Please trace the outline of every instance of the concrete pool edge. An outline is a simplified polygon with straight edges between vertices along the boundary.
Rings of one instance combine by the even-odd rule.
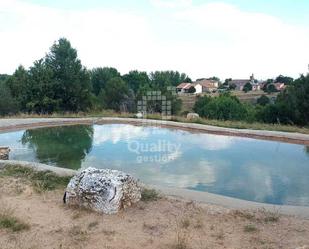
[[[63,126],[67,125],[88,124],[122,123],[139,125],[156,126],[171,128],[175,128],[192,131],[193,132],[201,132],[219,135],[243,137],[255,139],[275,141],[290,143],[294,144],[309,145],[309,135],[307,134],[286,132],[275,131],[259,130],[241,129],[229,128],[214,126],[192,123],[184,123],[172,121],[167,121],[147,119],[126,118],[106,117],[98,118],[38,118],[16,119],[0,119],[0,133],[15,131],[25,129],[32,129],[44,127]]]
[[[238,209],[251,210],[264,209],[271,212],[278,212],[285,215],[292,215],[304,218],[309,219],[309,206],[276,205],[256,202],[239,199],[210,193],[184,189],[175,188],[171,188],[149,185],[149,187],[154,188],[161,192],[165,195],[169,197],[174,197],[190,201],[195,201],[200,204],[214,205],[230,209]],[[29,167],[40,171],[49,170],[61,176],[72,176],[78,172],[77,170],[68,169],[46,165],[47,164],[36,163],[24,161],[6,160],[0,160],[0,169],[8,165],[16,165],[24,167]]]

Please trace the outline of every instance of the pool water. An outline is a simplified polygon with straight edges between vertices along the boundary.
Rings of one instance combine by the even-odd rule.
[[[88,167],[107,168],[117,169],[130,173],[147,184],[203,191],[253,201],[276,204],[304,205],[309,207],[309,147],[278,142],[191,132],[181,130],[147,126],[137,126],[125,124],[107,124],[103,125],[79,125],[36,129],[5,133],[0,134],[0,145],[11,147],[10,159],[39,162],[61,167],[76,169]]]

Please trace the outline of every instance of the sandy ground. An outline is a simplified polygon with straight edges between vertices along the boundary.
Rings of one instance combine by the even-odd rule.
[[[179,249],[250,248],[272,249],[279,248],[298,248],[305,249],[309,248],[309,220],[288,216],[281,215],[278,221],[269,222],[265,218],[278,214],[268,214],[261,210],[254,212],[245,212],[191,202],[187,202],[179,199],[163,198],[157,201],[147,202],[142,202],[115,215],[102,215],[85,210],[65,206],[62,202],[63,189],[41,194],[35,193],[28,184],[14,178],[0,177],[0,208],[9,208],[14,211],[14,215],[31,226],[27,231],[15,232],[0,228],[0,249],[12,248],[25,249],[39,249],[43,248],[52,249],[77,249],[81,248],[96,249],[146,249],[150,248]]]

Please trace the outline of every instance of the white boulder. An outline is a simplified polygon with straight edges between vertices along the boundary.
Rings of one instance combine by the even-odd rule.
[[[198,119],[199,118],[199,114],[195,113],[188,113],[187,116],[188,121],[189,120]]]
[[[138,181],[128,174],[117,170],[105,169],[87,168],[76,175],[71,179],[68,185],[63,199],[65,203],[81,206],[105,214],[112,214],[116,213],[120,210],[138,202],[141,198],[141,189]]]
[[[135,117],[140,119],[143,118],[143,113],[139,112],[136,114],[135,113]]]

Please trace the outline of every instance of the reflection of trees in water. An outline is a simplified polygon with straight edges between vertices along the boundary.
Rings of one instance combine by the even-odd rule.
[[[309,155],[309,146],[305,146],[305,150]]]
[[[22,137],[22,144],[28,144],[29,148],[33,148],[39,161],[43,163],[50,163],[55,164],[58,166],[77,169],[81,167],[81,162],[85,157],[91,150],[92,146],[93,134],[93,127],[86,125],[76,125],[72,126],[68,126],[48,128],[43,128],[25,131]]]

